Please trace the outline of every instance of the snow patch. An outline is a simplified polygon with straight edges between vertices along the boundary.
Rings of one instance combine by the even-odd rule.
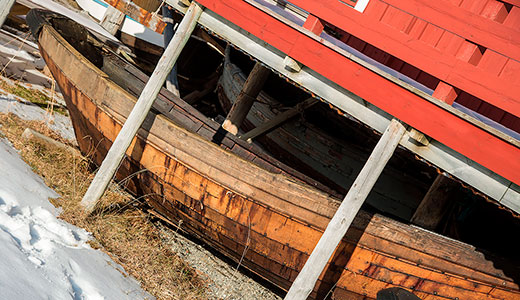
[[[71,141],[75,141],[75,137],[71,121],[68,117],[55,113],[51,115],[46,111],[35,105],[27,101],[12,94],[10,94],[4,91],[5,96],[0,94],[0,113],[12,113],[24,120],[28,120],[43,121],[49,128],[62,136],[62,137]],[[0,91],[3,91],[1,88]]]
[[[154,298],[141,290],[136,281],[120,272],[120,267],[101,251],[92,249],[88,243],[89,233],[57,218],[59,211],[48,201],[48,197],[58,197],[56,193],[47,187],[44,183],[21,159],[14,148],[4,139],[0,139],[0,246],[2,250],[0,258],[0,299],[149,299]]]

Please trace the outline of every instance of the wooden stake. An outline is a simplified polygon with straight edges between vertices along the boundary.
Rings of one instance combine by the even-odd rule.
[[[0,27],[3,25],[11,9],[15,2],[15,0],[0,0]]]
[[[154,71],[143,90],[139,98],[114,142],[82,200],[81,204],[89,214],[93,211],[98,200],[103,194],[121,162],[128,148],[149,111],[160,90],[177,59],[182,49],[188,40],[192,32],[195,27],[203,9],[200,5],[193,1],[180,24],[178,29],[171,42],[160,59]]]
[[[121,26],[125,18],[125,15],[120,11],[112,6],[109,5],[100,23],[101,26],[108,32],[113,35],[115,35]]]
[[[340,242],[344,236],[372,188],[395,150],[406,130],[404,126],[398,120],[393,119],[378,142],[363,168],[357,177],[326,229],[319,241],[289,290],[285,298],[287,300],[302,300],[306,299],[313,289],[317,280]]]
[[[175,33],[174,28],[175,23],[174,22],[174,11],[167,5],[163,5],[162,9],[163,19],[166,24],[163,33],[163,39],[165,48],[169,45]],[[177,75],[177,64],[175,64],[168,75],[165,83],[166,89],[173,93],[175,96],[180,97],[179,85]]]
[[[298,104],[294,107],[276,116],[272,119],[266,122],[244,134],[244,135],[240,137],[250,143],[251,143],[253,139],[259,136],[267,133],[274,129],[298,114],[302,111],[306,109],[320,101],[312,97]]]
[[[447,211],[449,202],[453,197],[456,190],[459,185],[459,183],[443,173],[438,175],[418,207],[410,221],[415,224],[429,230],[435,230],[438,225]]]
[[[257,62],[248,77],[241,91],[236,100],[233,104],[222,126],[227,131],[235,135],[238,133],[238,130],[246,117],[254,101],[260,92],[270,72],[269,70]]]

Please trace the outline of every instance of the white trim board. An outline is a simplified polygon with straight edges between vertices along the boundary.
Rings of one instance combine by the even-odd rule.
[[[252,56],[280,74],[290,79],[368,126],[381,133],[384,131],[393,117],[380,109],[305,66],[297,73],[293,73],[285,69],[283,62],[286,55],[280,51],[216,14],[208,9],[204,9],[198,23]],[[512,183],[508,180],[433,139],[427,146],[419,146],[410,141],[410,137],[407,132],[400,142],[400,145],[440,168],[498,202],[516,212],[520,214],[520,187]],[[184,13],[187,9],[181,6],[174,0],[166,0],[167,4]]]

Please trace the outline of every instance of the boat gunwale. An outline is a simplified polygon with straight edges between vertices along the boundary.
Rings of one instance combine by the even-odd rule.
[[[274,173],[264,169],[249,161],[229,151],[223,149],[195,133],[189,131],[174,123],[164,115],[156,114],[156,120],[159,119],[167,125],[174,126],[186,136],[190,136],[202,144],[205,144],[228,157],[233,157],[244,164],[252,167],[261,173],[265,173],[268,178],[272,178],[273,182],[278,183],[284,183],[307,195],[304,197],[312,201],[314,205],[319,205],[329,213],[322,214],[318,214],[325,218],[326,215],[332,216],[334,212],[334,208],[328,207],[332,204],[338,206],[340,200],[329,195],[307,184],[296,181],[286,175]],[[64,39],[59,34],[51,25],[46,25],[42,28],[50,29],[49,32],[54,31],[53,36],[59,41],[67,43],[62,45],[69,51],[78,58],[87,63],[89,67],[105,81],[110,88],[109,91],[113,93],[116,91],[125,95],[125,98],[130,99],[135,103],[136,98],[113,82],[106,74],[85,58]],[[284,199],[268,190],[263,191],[283,201],[314,213],[316,207],[312,207],[307,204],[307,208],[294,204],[289,201]],[[91,99],[96,101],[89,92],[85,92],[84,89],[75,84],[75,87],[80,90]],[[249,197],[246,192],[240,192],[231,187],[226,187],[237,194]],[[166,140],[151,132],[148,133],[167,144]],[[322,222],[322,226],[314,224],[318,229],[327,223]],[[260,203],[264,203],[267,207],[270,204],[257,199]],[[280,211],[287,215],[291,215],[289,212]],[[105,103],[101,103],[105,107],[110,108]],[[174,155],[170,154],[168,155],[175,159]],[[218,180],[210,179],[215,182],[219,182]],[[97,90],[101,85],[96,85]],[[202,176],[210,178],[209,176],[204,175]],[[316,199],[322,199],[317,202]],[[301,220],[305,222],[303,217]],[[141,127],[140,131],[144,130]],[[100,103],[97,104],[99,108]],[[148,114],[155,114],[151,112]],[[167,153],[170,151],[163,151]],[[226,184],[219,184],[226,186]]]
[[[520,148],[520,140],[508,135],[501,131],[488,125],[472,116],[465,113],[419,89],[418,89],[383,70],[359,58],[354,54],[346,50],[341,48],[326,40],[321,38],[305,28],[298,25],[279,14],[266,8],[252,0],[242,0],[294,29],[333,50],[347,58],[381,76],[392,82],[413,93],[427,101],[439,107],[489,133],[519,148]],[[115,7],[124,13],[131,13],[133,12],[126,9],[119,8],[117,4],[121,2],[135,5],[130,1],[125,0],[117,2]],[[177,10],[182,13],[185,12]]]
[[[94,67],[94,69],[98,69],[99,70],[98,74],[109,83],[115,84],[118,87],[116,84],[109,80],[109,78],[105,74],[92,64],[92,63],[88,62],[90,65],[90,67]],[[400,224],[400,227],[408,227],[408,231],[410,231],[410,226],[404,224]],[[449,241],[451,239],[442,236],[438,236],[443,240]],[[467,244],[457,241],[456,242],[462,246],[471,246]],[[430,234],[432,233],[425,230],[421,229],[420,230],[421,231],[425,233],[423,234]],[[399,223],[392,220],[391,223]],[[163,118],[167,119],[164,121],[169,122],[169,120],[164,117]],[[130,100],[136,97],[131,96]],[[123,89],[119,88],[120,89],[124,92],[127,93]],[[162,116],[158,115],[157,117],[161,118]],[[225,151],[226,150],[224,150],[219,148],[221,151]],[[381,219],[385,220],[384,216]],[[418,230],[420,229],[412,229],[414,230]],[[494,274],[492,275],[496,276],[498,275]],[[89,60],[84,59],[87,61]],[[202,139],[201,137],[198,138]],[[161,149],[160,146],[159,149]],[[227,152],[229,152],[230,151],[226,151]]]
[[[309,30],[276,13],[266,8],[252,0],[243,0],[243,1],[274,18],[297,31],[333,50],[348,59],[373,72],[398,85],[404,89],[409,91],[427,101],[446,111],[501,139],[519,148],[520,148],[520,140],[508,135],[501,131],[488,125],[481,121],[467,114],[415,87],[403,81],[391,74],[361,59],[351,52],[341,48],[326,40],[318,36]]]

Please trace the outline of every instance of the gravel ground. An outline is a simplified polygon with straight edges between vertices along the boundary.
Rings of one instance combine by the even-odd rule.
[[[187,238],[182,234],[163,225],[159,225],[160,231],[164,241],[186,262],[207,280],[208,292],[216,299],[224,299],[228,300],[241,299],[281,299],[281,297],[249,276],[239,271],[236,264],[231,264],[214,255],[201,245]]]

